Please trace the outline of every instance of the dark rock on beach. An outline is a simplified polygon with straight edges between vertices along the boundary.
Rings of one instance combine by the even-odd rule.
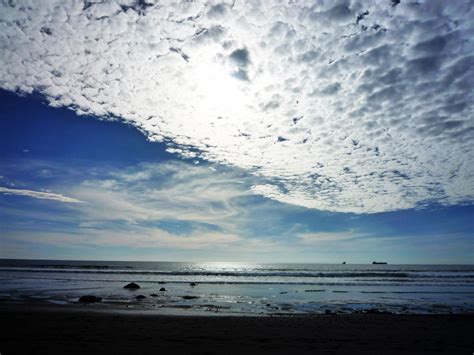
[[[160,288],[161,293],[162,292],[166,291],[166,289],[164,288]]]
[[[158,294],[154,293],[149,296],[153,297],[158,297]]]
[[[130,283],[124,286],[125,289],[139,289],[140,287],[139,285],[133,282],[131,283]]]
[[[191,284],[190,282],[190,286],[194,287],[197,286],[197,283],[192,282]]]
[[[146,298],[146,296],[142,295],[138,295],[135,297],[137,300],[141,300]]]
[[[370,308],[372,309],[368,309],[364,312],[367,314],[391,314],[393,313],[388,311],[382,310],[380,310],[376,308]]]
[[[198,296],[194,296],[186,295],[181,297],[184,298],[182,299],[188,300],[200,298]]]
[[[91,295],[84,295],[86,296],[82,296],[79,298],[79,302],[84,303],[92,303],[101,302],[103,298]]]

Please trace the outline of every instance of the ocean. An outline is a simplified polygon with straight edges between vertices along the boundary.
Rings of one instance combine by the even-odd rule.
[[[34,303],[64,305],[116,311],[126,311],[131,310],[169,314],[291,315],[304,314],[371,312],[410,313],[417,314],[440,313],[474,313],[474,265],[390,265],[354,264],[286,264],[232,263],[83,261],[31,260],[0,260],[0,302],[22,304]],[[78,304],[78,298],[84,295],[102,296],[101,304],[88,305]],[[137,283],[142,287],[136,291],[122,288],[130,282]],[[137,299],[138,294],[146,297]]]

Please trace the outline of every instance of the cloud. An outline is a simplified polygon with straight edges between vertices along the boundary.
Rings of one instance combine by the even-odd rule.
[[[390,260],[397,259],[396,263],[410,263],[409,259],[416,255],[417,263],[431,263],[435,261],[445,263],[451,263],[449,254],[456,255],[462,250],[468,251],[473,249],[470,235],[454,233],[436,232],[421,234],[384,235],[383,233],[365,232],[354,230],[346,230],[335,232],[309,232],[297,234],[295,245],[320,254],[343,256],[346,260],[357,259],[357,262],[365,263],[374,260]],[[465,262],[470,263],[468,257]],[[360,258],[361,254],[365,257]]]
[[[243,49],[237,49],[232,52],[229,56],[230,60],[236,65],[238,69],[234,74],[235,77],[242,80],[250,80],[248,74],[247,69],[251,62],[250,57],[249,51],[245,48],[241,48]]]
[[[112,231],[92,229],[85,231],[72,233],[52,232],[34,232],[29,235],[25,235],[20,233],[7,233],[5,237],[17,242],[21,241],[28,242],[32,242],[32,235],[36,243],[58,246],[76,246],[80,245],[91,246],[120,247],[145,248],[162,248],[188,250],[211,249],[222,248],[237,244],[242,239],[235,235],[220,233],[206,233],[178,236],[157,228],[136,228],[131,236],[130,231]]]
[[[247,190],[251,182],[248,177],[224,168],[213,171],[207,167],[171,161],[164,163],[156,164],[146,163],[118,170],[110,169],[95,172],[95,176],[91,176],[71,187],[69,191],[79,198],[88,202],[88,206],[77,206],[89,220],[98,221],[122,220],[132,224],[148,221],[169,220],[212,225],[221,230],[227,230],[232,226],[237,226],[240,220],[246,216],[246,210],[241,205],[241,201],[252,194]]]
[[[54,193],[48,192],[35,191],[23,189],[14,189],[10,188],[0,187],[0,193],[11,195],[26,196],[39,199],[43,199],[56,201],[68,203],[82,203],[83,201],[73,198]]]
[[[321,232],[303,233],[297,236],[299,242],[303,244],[310,245],[317,245],[323,243],[331,242],[336,242],[354,240],[358,239],[365,236],[362,234],[353,232],[352,230],[348,232]]]
[[[474,201],[474,92],[474,74],[472,2],[396,1],[327,1],[286,5],[276,1],[214,3],[181,1],[164,5],[152,2],[54,2],[25,1],[0,4],[0,88],[25,93],[38,92],[45,96],[51,105],[69,107],[78,113],[122,120],[137,127],[152,141],[166,141],[170,152],[242,168],[266,181],[254,184],[252,191],[282,202],[329,211],[370,213],[417,207],[432,203],[448,205],[467,203]]]
[[[229,234],[238,234],[242,226],[247,223],[252,209],[247,206],[249,199],[256,199],[249,189],[255,178],[239,171],[223,167],[189,164],[179,161],[170,161],[158,163],[145,163],[117,168],[90,165],[79,168],[72,162],[62,164],[59,171],[56,162],[25,160],[10,164],[1,164],[10,174],[14,181],[19,181],[21,186],[46,187],[50,190],[37,191],[1,188],[0,193],[14,193],[41,198],[58,199],[67,202],[85,202],[68,205],[63,214],[56,211],[48,214],[43,208],[39,210],[17,207],[6,202],[2,210],[11,217],[15,216],[24,219],[47,221],[51,223],[67,223],[84,228],[107,229],[145,227],[164,229],[176,234],[183,235],[193,232],[207,234],[217,232]],[[43,180],[39,184],[36,180],[37,171],[55,171],[55,178]],[[50,191],[65,191],[75,199],[52,193]],[[23,178],[18,179],[18,171]]]
[[[70,171],[64,165],[60,180],[55,180],[56,186],[48,186],[56,190],[57,186],[77,197],[75,199],[52,193],[5,188],[0,188],[0,193],[11,193],[70,202],[84,202],[60,208],[54,206],[54,213],[44,208],[14,206],[3,201],[1,220],[4,224],[4,239],[13,242],[32,242],[60,246],[92,246],[173,249],[178,250],[220,250],[231,248],[233,252],[245,253],[257,248],[269,250],[281,249],[279,243],[269,240],[254,239],[244,228],[256,217],[252,212],[254,204],[248,205],[248,198],[255,198],[248,189],[254,178],[225,167],[211,167],[184,163],[180,161],[168,161],[157,164],[147,163],[115,169],[108,167],[89,167],[83,170],[82,179],[78,179],[75,169]],[[27,175],[42,169],[53,170],[56,164],[43,161],[31,165],[29,161],[23,165],[19,163],[13,168]]]

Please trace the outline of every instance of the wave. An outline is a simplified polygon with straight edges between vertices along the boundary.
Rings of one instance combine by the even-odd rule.
[[[88,270],[107,270],[116,271],[127,270],[131,271],[168,272],[180,271],[193,273],[200,272],[233,272],[240,273],[244,272],[267,273],[291,272],[300,273],[322,273],[333,272],[337,273],[344,272],[348,273],[385,272],[390,273],[397,272],[404,273],[437,272],[460,273],[474,273],[474,265],[397,265],[393,264],[385,265],[374,265],[352,264],[343,265],[337,264],[246,264],[241,268],[213,268],[213,262],[204,266],[199,263],[173,262],[119,262],[95,263],[94,261],[86,262],[66,262],[54,263],[50,261],[32,262],[26,262],[19,260],[0,259],[0,271],[4,269],[29,269]]]
[[[121,283],[127,283],[133,281],[142,284],[157,286],[161,287],[163,283],[171,285],[176,284],[189,284],[191,281],[196,282],[200,285],[279,285],[302,286],[328,286],[332,287],[347,286],[364,286],[368,287],[375,286],[388,286],[392,287],[401,286],[407,286],[407,284],[387,281],[386,283],[381,283],[366,281],[367,282],[347,281],[324,282],[310,281],[269,280],[261,280],[257,281],[247,280],[158,280],[136,279],[104,279],[96,278],[92,279],[48,277],[41,276],[33,279],[38,280],[62,281],[67,282],[71,281],[75,282],[100,283],[102,288],[104,284]],[[453,287],[453,284],[445,283],[414,282],[408,285],[413,288],[417,286],[424,287],[428,286],[445,287]],[[426,293],[423,291],[387,291],[387,293]],[[474,294],[474,291],[440,291],[440,293],[465,293]],[[456,287],[471,287],[473,285],[456,283]],[[317,292],[314,290],[302,290],[299,292]],[[363,293],[371,293],[371,291],[363,291]],[[85,287],[88,289],[91,287]]]
[[[108,274],[119,275],[175,276],[198,276],[221,277],[284,277],[315,278],[353,278],[408,279],[412,278],[435,279],[474,279],[474,273],[454,274],[445,272],[441,273],[432,272],[430,273],[415,273],[383,271],[379,272],[322,272],[296,271],[268,272],[256,271],[252,272],[230,271],[162,271],[140,270],[119,270],[97,269],[56,269],[34,268],[0,268],[0,272],[36,273],[87,274],[97,274],[104,275]]]
[[[445,290],[447,291],[360,291],[360,293],[371,294],[391,294],[389,293],[396,294],[474,294],[474,291],[449,291]]]

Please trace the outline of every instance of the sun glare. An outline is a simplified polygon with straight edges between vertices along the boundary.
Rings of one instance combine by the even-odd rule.
[[[244,90],[246,84],[233,76],[232,69],[228,66],[213,62],[204,63],[196,68],[195,77],[197,88],[195,108],[197,113],[201,119],[205,117],[210,118],[232,116],[241,113],[246,101]]]

